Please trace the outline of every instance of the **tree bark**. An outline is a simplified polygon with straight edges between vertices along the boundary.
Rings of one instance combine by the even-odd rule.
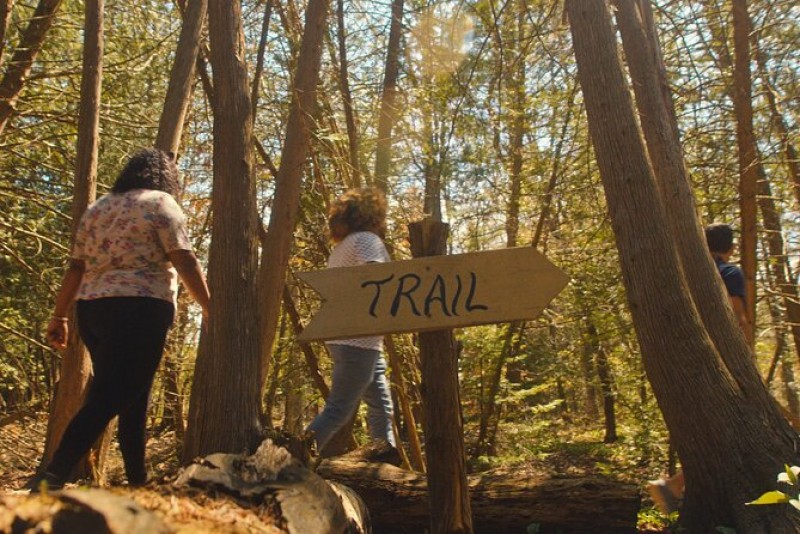
[[[392,5],[390,26],[381,99],[376,146],[375,177],[376,186],[386,193],[388,189],[388,178],[391,171],[392,149],[392,131],[397,119],[398,110],[396,106],[397,94],[397,84],[399,72],[402,30],[402,22],[404,10],[404,0],[393,0]]]
[[[430,523],[432,533],[473,533],[469,495],[467,486],[463,436],[463,425],[460,406],[457,361],[454,339],[450,330],[419,333],[419,339],[422,379],[423,408],[425,415],[425,443],[427,458],[427,471],[429,479]],[[448,226],[431,218],[408,225],[412,254],[415,258],[445,254]]]
[[[62,0],[40,0],[33,15],[21,37],[19,44],[11,59],[9,67],[0,83],[0,134],[1,136],[10,118],[14,112],[14,107],[24,86],[26,79],[30,72],[34,61],[40,51],[47,33],[51,26]]]
[[[800,525],[800,519],[786,509],[756,510],[743,504],[774,487],[775,476],[786,462],[797,462],[796,437],[759,379],[748,381],[730,372],[705,329],[687,287],[645,149],[620,60],[608,6],[604,0],[566,0],[581,85],[585,99],[591,138],[594,146],[622,265],[622,273],[646,371],[682,461],[687,484],[681,522],[688,532],[710,532],[720,525],[750,533],[795,531]],[[724,307],[723,294],[718,295],[717,306]],[[704,283],[715,284],[710,273]],[[697,265],[689,265],[695,277]]]
[[[103,64],[104,36],[103,0],[87,0],[85,4],[84,44],[78,129],[72,211],[72,239],[73,243],[83,213],[96,197],[100,110]],[[71,319],[70,340],[61,362],[61,374],[51,409],[42,464],[47,465],[52,458],[70,421],[82,406],[91,380],[91,362],[87,351],[78,334],[77,319],[73,305],[70,315]],[[91,475],[97,482],[103,478],[103,466],[108,444],[108,436],[105,432],[98,443],[72,474],[79,479]]]
[[[750,334],[749,339],[752,345],[754,341],[756,300],[757,235],[758,154],[753,127],[752,89],[750,65],[750,50],[749,41],[752,30],[752,25],[748,12],[747,0],[732,0],[732,9],[734,44],[734,85],[732,94],[737,123],[737,140],[740,181],[739,190],[739,197],[741,228],[740,248],[741,266],[745,278],[746,300],[745,305],[749,322]]]
[[[340,90],[342,95],[346,123],[347,135],[349,143],[348,147],[349,173],[352,177],[351,181],[355,187],[361,187],[362,181],[361,177],[362,171],[359,156],[359,140],[357,122],[353,105],[352,91],[350,87],[346,41],[346,30],[344,16],[344,0],[337,0],[337,38],[339,57],[339,70],[338,74]]]
[[[269,365],[285,280],[299,207],[301,184],[310,142],[310,120],[317,101],[316,87],[319,76],[322,40],[327,27],[328,0],[310,0],[307,7],[305,26],[295,74],[284,146],[276,180],[273,203],[258,272],[258,295],[262,306],[260,331],[261,339],[261,370],[262,384]]]
[[[8,26],[11,14],[14,4],[14,0],[2,0],[0,3],[0,67],[3,63]]]
[[[208,5],[211,51],[210,56],[214,80],[213,114],[214,158],[212,204],[213,222],[209,258],[208,281],[214,303],[210,318],[201,337],[192,389],[184,454],[185,462],[201,455],[217,452],[240,452],[257,446],[260,440],[261,356],[259,341],[259,309],[256,278],[258,268],[256,192],[252,169],[252,124],[240,0],[211,0]]]
[[[163,110],[160,118],[155,147],[174,154],[178,153],[185,116],[190,102],[190,98],[194,81],[194,72],[198,57],[203,25],[206,16],[208,0],[188,0],[179,39],[172,68]]]

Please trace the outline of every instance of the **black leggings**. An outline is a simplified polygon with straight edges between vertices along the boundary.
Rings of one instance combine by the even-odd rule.
[[[76,303],[80,336],[87,347],[93,364],[93,376],[85,403],[69,424],[46,471],[67,480],[77,464],[99,437],[113,417],[119,415],[118,438],[129,483],[142,483],[146,480],[145,455],[145,430],[148,404],[153,379],[163,353],[167,333],[174,319],[174,305],[168,301],[146,297],[115,297],[92,300],[81,300]]]

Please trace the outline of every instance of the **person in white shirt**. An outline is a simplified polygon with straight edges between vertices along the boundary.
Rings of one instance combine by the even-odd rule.
[[[370,438],[376,442],[385,442],[385,449],[377,460],[398,463],[400,458],[397,450],[392,424],[393,409],[389,385],[385,375],[386,363],[382,353],[383,340],[380,336],[351,339],[340,339],[326,342],[333,360],[332,387],[323,410],[311,423],[307,430],[314,435],[318,451],[322,450],[331,438],[355,413],[362,399],[367,403],[367,420]],[[376,188],[359,188],[347,191],[333,202],[328,219],[331,237],[335,245],[328,262],[328,268],[350,267],[370,263],[391,261],[383,241],[385,233],[387,204],[383,193]]]

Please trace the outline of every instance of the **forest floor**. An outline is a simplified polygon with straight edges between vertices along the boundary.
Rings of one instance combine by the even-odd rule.
[[[177,457],[177,447],[174,433],[169,432],[151,438],[148,443],[148,459],[153,478],[146,487],[130,488],[126,484],[120,455],[114,439],[109,455],[107,473],[108,490],[132,499],[145,509],[155,511],[174,532],[184,534],[203,532],[220,534],[257,533],[273,534],[282,532],[271,518],[270,512],[222,493],[216,494],[203,490],[177,487],[171,484],[177,477],[180,468]],[[18,490],[35,471],[41,457],[46,429],[46,414],[25,416],[0,428],[0,517],[4,508],[16,506],[27,498],[27,492]],[[525,468],[540,468],[564,475],[608,475],[625,482],[643,484],[649,473],[628,465],[614,467],[607,457],[599,458],[592,451],[591,443],[560,447],[545,458],[525,461]],[[637,529],[640,534],[669,532],[666,519],[653,507],[645,491]]]

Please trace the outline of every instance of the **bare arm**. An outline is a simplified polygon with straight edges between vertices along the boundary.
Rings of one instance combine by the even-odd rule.
[[[199,263],[194,253],[188,250],[176,250],[168,253],[168,257],[177,271],[183,283],[193,298],[202,308],[204,318],[208,318],[210,306],[210,293],[204,276]]]
[[[47,339],[51,346],[57,349],[62,349],[66,347],[69,332],[68,321],[68,315],[69,309],[80,287],[85,271],[85,261],[72,258],[70,261],[59,290],[57,294],[53,314],[48,324],[47,331]]]
[[[752,345],[753,340],[751,339],[752,335],[752,330],[750,327],[744,302],[742,298],[737,296],[729,296],[731,304],[738,323],[743,332],[748,343]]]

